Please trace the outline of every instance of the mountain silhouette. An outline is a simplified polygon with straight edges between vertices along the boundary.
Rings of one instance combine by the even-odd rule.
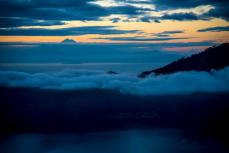
[[[77,43],[75,40],[67,38],[68,39],[64,39],[62,42],[62,43],[67,44],[73,44]]]
[[[200,53],[192,55],[191,57],[183,58],[182,58],[163,67],[149,71],[146,71],[140,74],[139,77],[145,77],[152,73],[159,74],[170,74],[175,72],[184,71],[211,71],[209,70],[214,69],[216,70],[221,69],[227,66],[229,66],[229,43],[224,43],[218,46],[215,46],[208,48],[204,51]]]

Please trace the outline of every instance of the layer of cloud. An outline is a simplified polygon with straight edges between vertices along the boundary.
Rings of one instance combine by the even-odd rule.
[[[153,36],[155,37],[141,37],[143,36],[135,37],[107,37],[93,38],[96,39],[101,39],[115,41],[132,41],[139,42],[156,41],[165,41],[174,40],[185,39],[189,39],[189,37],[170,37],[175,34],[180,34],[185,32],[182,30],[174,30],[172,31],[165,31],[158,33],[153,33]]]
[[[113,34],[117,34],[136,33],[141,31],[135,30],[120,30],[113,26],[85,26],[83,27],[64,28],[54,29],[36,28],[14,28],[4,29],[0,29],[0,35],[9,35],[32,36],[66,36],[70,35],[72,36],[77,35],[96,34],[108,35]]]
[[[44,21],[42,20],[35,20],[27,18],[21,18],[13,17],[9,18],[5,17],[0,17],[0,28],[10,28],[24,26],[45,26],[60,25],[64,25],[65,23],[61,21],[49,20]]]
[[[142,42],[146,41],[144,42],[151,41],[164,41],[175,40],[186,39],[190,39],[187,37],[182,37],[184,38],[180,37],[157,37],[153,38],[141,37],[107,37],[105,38],[101,37],[99,38],[93,38],[96,39],[101,39],[115,41],[131,41]]]
[[[97,89],[101,89],[116,90],[123,93],[145,95],[172,94],[188,94],[198,92],[229,92],[229,85],[228,87],[229,80],[229,67],[219,71],[205,72],[197,72],[193,71],[189,72],[181,72],[168,75],[151,76],[147,78],[143,79],[133,76],[125,74],[120,74],[114,75],[99,71],[82,71],[68,70],[57,73],[39,73],[31,74],[22,72],[6,71],[0,71],[0,85],[10,87],[28,87],[44,89],[69,90],[78,90]]]
[[[180,34],[185,32],[182,30],[175,30],[173,31],[166,31],[154,34],[155,36],[160,37],[168,37],[174,34]]]
[[[199,18],[196,14],[190,13],[175,13],[173,14],[166,14],[159,18],[159,19],[172,20],[184,21],[184,20],[188,21],[186,20],[198,20]]]
[[[219,26],[217,27],[212,27],[198,30],[198,32],[216,32],[229,31],[229,26]]]

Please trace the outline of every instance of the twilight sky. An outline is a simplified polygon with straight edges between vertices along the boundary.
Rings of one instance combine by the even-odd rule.
[[[162,66],[177,59],[205,49],[206,48],[229,40],[229,0],[0,0],[0,70],[7,70],[25,68],[34,70],[36,66],[38,70],[57,66],[67,68],[87,69],[123,71],[135,71],[139,72]],[[77,44],[70,44],[60,43],[67,38],[75,40]]]
[[[205,41],[224,42],[229,40],[229,0],[0,0],[0,42],[59,42],[66,38],[71,38],[80,42],[114,42],[118,43],[123,42],[153,43],[168,42],[198,42]]]

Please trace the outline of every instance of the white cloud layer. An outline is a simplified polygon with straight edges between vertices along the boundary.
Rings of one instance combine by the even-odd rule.
[[[43,89],[71,90],[102,89],[117,90],[123,93],[143,95],[149,95],[172,94],[188,94],[198,92],[229,92],[229,67],[222,70],[217,71],[205,72],[197,72],[193,71],[189,72],[181,72],[168,75],[150,76],[146,78],[142,79],[132,75],[126,74],[109,74],[105,72],[99,71],[88,71],[66,70],[61,72],[55,73],[34,73],[34,74],[22,72],[10,71],[0,71],[0,86],[15,87],[31,87]]]
[[[96,0],[98,1],[89,2],[89,3],[98,5],[102,7],[111,7],[126,6],[132,6],[138,8],[151,9],[155,9],[155,6],[151,4],[147,3],[140,3],[143,2],[151,2],[148,0],[140,0],[138,1],[134,0],[124,1],[108,0]]]
[[[182,13],[192,13],[197,15],[201,15],[207,13],[213,9],[215,9],[215,7],[210,5],[200,5],[202,6],[193,7],[195,8],[185,9],[177,9],[171,10],[161,11],[162,14],[167,14]]]

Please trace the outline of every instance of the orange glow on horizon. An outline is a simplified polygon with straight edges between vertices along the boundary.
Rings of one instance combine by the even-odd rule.
[[[86,22],[78,21],[70,21],[66,22],[66,25],[54,26],[47,26],[42,28],[53,29],[73,27],[94,26],[114,26],[115,29],[120,30],[138,30],[143,32],[141,33],[118,34],[108,35],[90,34],[78,36],[0,36],[0,42],[33,42],[37,43],[42,42],[42,43],[51,42],[60,42],[67,38],[73,39],[78,42],[83,43],[104,43],[119,42],[117,41],[112,41],[104,39],[96,39],[94,38],[125,37],[136,37],[153,38],[157,37],[154,34],[166,31],[184,30],[184,33],[175,34],[171,35],[171,38],[190,38],[188,39],[180,39],[165,41],[160,42],[193,42],[206,41],[229,42],[229,32],[196,32],[200,29],[203,29],[211,27],[222,26],[229,26],[229,22],[221,19],[213,19],[209,21],[199,21],[201,20],[193,21],[171,21],[165,20],[160,23],[134,22],[125,22],[113,23],[109,21],[90,21]],[[142,41],[139,43],[157,43],[160,41],[151,41],[153,42],[146,41]],[[37,27],[22,27],[25,28],[40,28],[42,27]]]

